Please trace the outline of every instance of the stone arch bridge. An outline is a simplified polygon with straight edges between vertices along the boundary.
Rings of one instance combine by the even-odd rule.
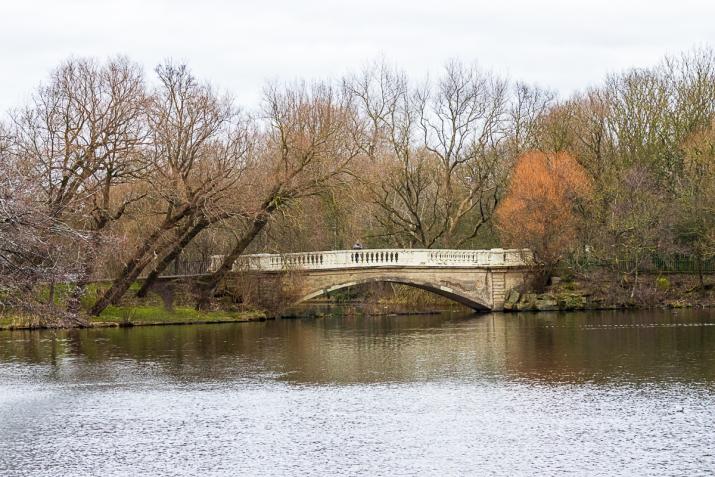
[[[227,288],[239,289],[247,283],[260,284],[254,287],[254,293],[265,299],[266,292],[290,297],[290,302],[297,303],[324,295],[342,288],[372,282],[389,282],[403,284],[429,291],[448,298],[479,311],[502,310],[506,292],[524,283],[533,262],[533,254],[527,249],[455,250],[413,249],[369,249],[365,250],[345,250],[299,253],[245,255],[238,260],[225,284]],[[221,262],[222,256],[212,256],[209,269],[214,270]]]

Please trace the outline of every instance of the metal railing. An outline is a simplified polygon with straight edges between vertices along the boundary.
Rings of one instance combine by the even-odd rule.
[[[677,255],[671,256],[661,256],[656,255],[646,258],[638,263],[638,268],[639,272],[696,274],[701,271],[706,274],[715,274],[715,258],[711,259],[698,261],[697,257]],[[636,261],[632,259],[616,259],[614,260],[585,261],[577,263],[581,267],[597,267],[608,268],[626,273],[633,271],[636,267]]]

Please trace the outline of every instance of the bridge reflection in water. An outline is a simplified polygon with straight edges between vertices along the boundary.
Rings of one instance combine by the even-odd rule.
[[[374,317],[342,316],[336,307],[333,319],[282,320],[235,324],[69,330],[0,332],[0,383],[6,385],[25,380],[82,382],[93,379],[105,386],[141,382],[236,382],[273,380],[302,385],[319,384],[347,384],[402,383],[449,379],[482,382],[498,379],[547,384],[643,383],[706,387],[715,393],[715,310],[682,310],[608,311],[471,315],[463,313]],[[26,372],[17,372],[25,364],[30,366]]]
[[[350,286],[373,282],[388,282],[404,284],[429,291],[453,300],[476,310],[502,310],[507,291],[523,284],[533,262],[533,253],[527,249],[451,250],[415,249],[370,249],[308,252],[304,253],[244,255],[235,264],[233,270],[234,274],[251,274],[254,279],[260,279],[272,289],[285,289],[288,282],[297,303]],[[211,258],[210,271],[217,269],[223,258],[220,254]]]

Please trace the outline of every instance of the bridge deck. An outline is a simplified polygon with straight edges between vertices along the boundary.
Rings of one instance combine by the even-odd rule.
[[[533,253],[527,249],[454,250],[418,249],[367,249],[365,250],[343,250],[280,254],[256,254],[242,256],[234,265],[234,271],[248,270],[253,271],[316,270],[323,270],[357,268],[397,267],[462,268],[516,268],[528,266],[533,260]],[[211,256],[210,271],[215,270],[223,259],[222,255]]]

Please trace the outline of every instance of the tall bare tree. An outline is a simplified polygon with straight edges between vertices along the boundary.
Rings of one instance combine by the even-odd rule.
[[[52,220],[83,233],[87,240],[86,246],[76,251],[79,265],[73,275],[64,278],[75,284],[72,298],[68,304],[70,313],[79,312],[79,300],[91,275],[104,228],[122,216],[129,204],[138,198],[132,194],[116,193],[116,186],[132,179],[141,168],[137,159],[139,149],[145,138],[144,87],[141,68],[121,56],[102,65],[92,60],[79,59],[66,62],[52,73],[49,83],[40,87],[35,94],[31,105],[13,114],[15,130],[14,135],[19,163],[27,167],[27,174],[39,185],[47,216]]]
[[[264,93],[263,116],[266,125],[263,137],[264,148],[261,154],[261,163],[255,172],[255,178],[264,184],[261,201],[254,210],[245,230],[236,240],[234,245],[218,267],[207,277],[201,280],[197,300],[197,308],[203,309],[209,306],[211,297],[220,282],[233,267],[234,263],[265,227],[274,213],[301,199],[318,195],[327,189],[339,185],[350,173],[350,166],[362,149],[362,131],[357,120],[350,96],[345,94],[342,89],[323,83],[308,85],[303,83],[283,88],[271,84]]]
[[[243,171],[248,147],[247,132],[230,98],[217,96],[210,85],[202,84],[193,76],[185,65],[166,64],[155,68],[160,84],[148,101],[149,143],[143,155],[151,192],[150,203],[156,210],[156,223],[138,243],[111,285],[92,307],[91,314],[98,314],[111,303],[118,302],[138,276],[154,259],[172,251],[194,227],[201,227],[211,216],[224,213],[223,206],[227,204],[227,196]]]
[[[675,229],[676,239],[682,250],[692,256],[696,263],[700,289],[705,291],[704,268],[704,262],[715,257],[715,121],[712,126],[693,135],[684,145],[685,156],[682,172],[679,176],[676,188],[677,192]]]
[[[369,184],[375,178],[365,178],[373,193],[373,200],[381,211],[381,221],[387,235],[407,246],[432,247],[436,246],[459,247],[474,239],[493,214],[508,168],[509,94],[507,82],[475,67],[452,61],[446,65],[444,73],[436,82],[413,87],[402,74],[382,65],[377,65],[350,79],[347,83],[370,127],[373,140],[367,152],[375,163],[377,169],[386,168],[385,180]],[[519,134],[526,135],[527,105],[523,104],[523,111],[511,111],[519,121]],[[542,103],[522,91],[522,101],[530,100],[536,110]]]

